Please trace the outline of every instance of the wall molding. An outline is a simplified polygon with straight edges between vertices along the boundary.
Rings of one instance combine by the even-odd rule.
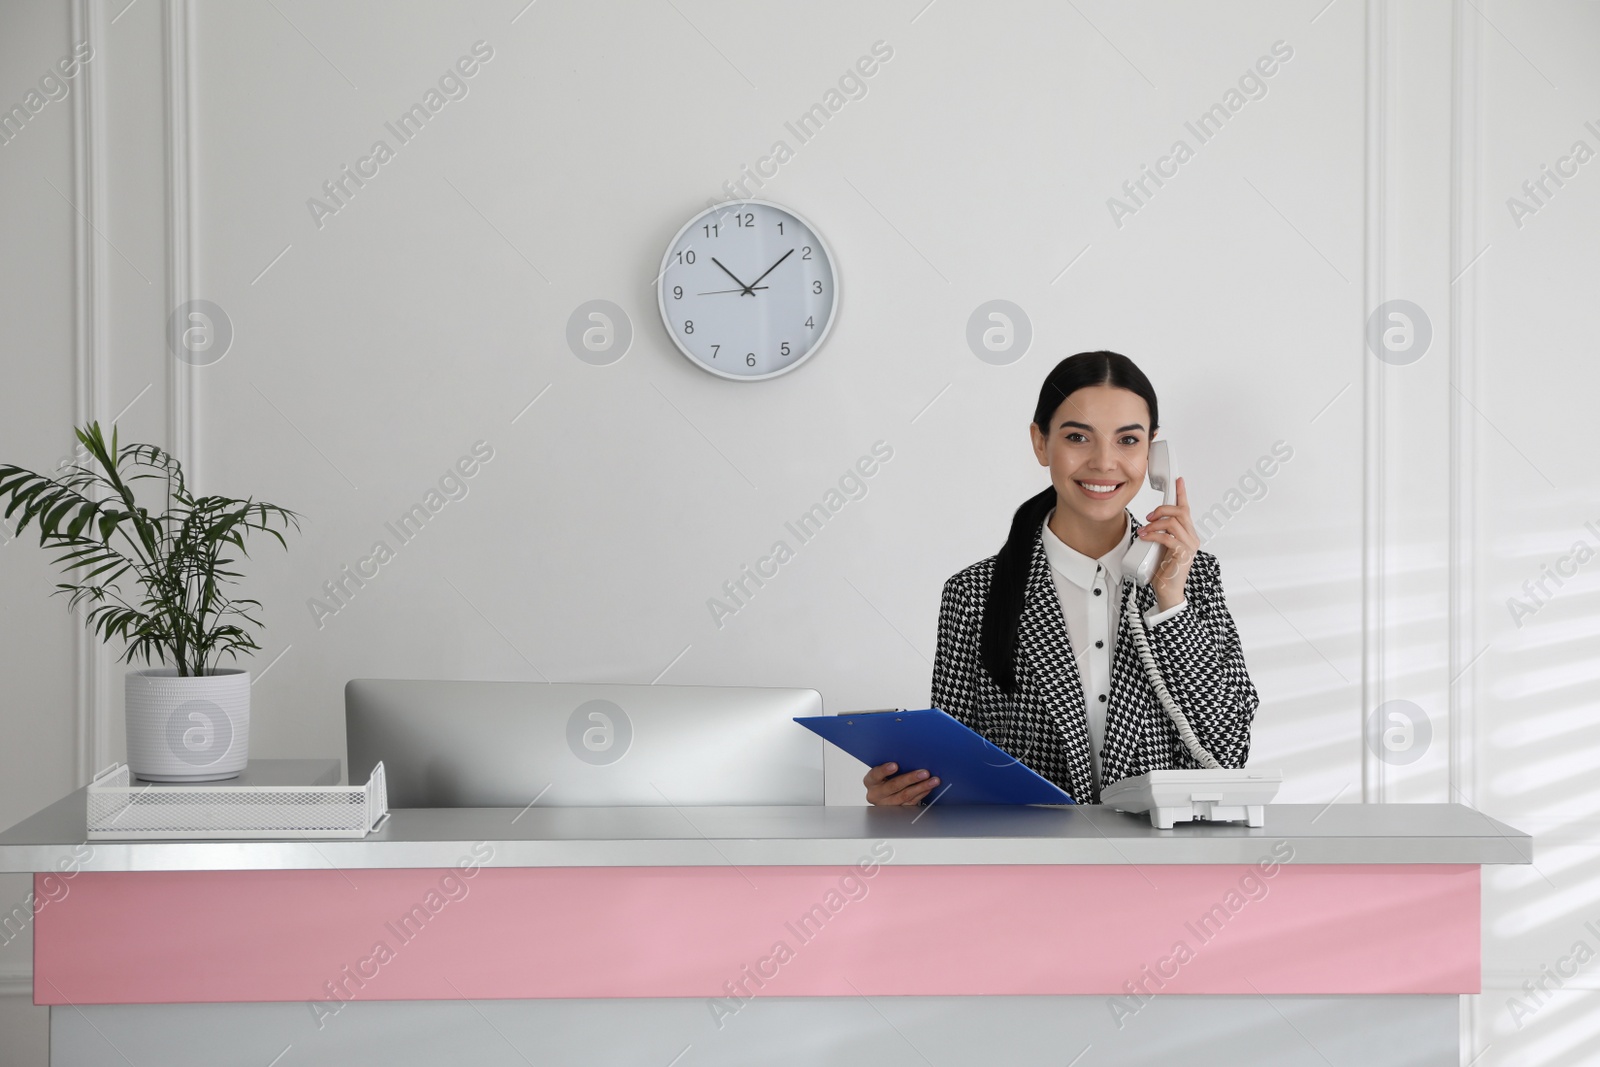
[[[80,210],[74,213],[74,426],[106,418],[110,380],[107,264],[95,231],[107,217],[107,160],[105,118],[104,43],[107,39],[103,6],[93,0],[73,0],[70,12],[71,41],[90,40],[97,59],[83,65],[81,89],[73,98],[73,196]],[[169,311],[190,298],[195,289],[194,158],[191,124],[193,112],[193,22],[189,0],[165,0],[162,28],[166,113],[166,292]],[[75,635],[75,784],[81,786],[110,761],[109,738],[114,692],[110,652],[82,623],[81,613]],[[192,365],[168,356],[168,448],[183,464],[193,488],[199,479],[199,441],[198,394]]]
[[[1360,735],[1363,802],[1383,802],[1386,792],[1385,764],[1376,757],[1368,733],[1369,713],[1384,702],[1387,686],[1386,565],[1386,398],[1384,365],[1367,350],[1363,331],[1361,354],[1363,389],[1362,639]],[[1364,318],[1384,301],[1387,284],[1387,196],[1389,179],[1387,141],[1389,70],[1389,6],[1386,0],[1367,0],[1365,11],[1365,168],[1362,314]]]
[[[167,306],[168,314],[195,296],[195,166],[192,125],[194,109],[192,10],[190,0],[166,0],[163,6],[162,31],[165,115],[166,230],[165,234]],[[200,480],[198,389],[195,366],[168,354],[168,449],[182,463],[191,488],[196,488]]]
[[[1477,803],[1474,667],[1479,651],[1476,545],[1477,422],[1467,402],[1478,393],[1476,346],[1477,271],[1464,269],[1479,253],[1478,201],[1481,173],[1481,20],[1465,0],[1453,0],[1452,17],[1451,272],[1449,319],[1450,436],[1449,509],[1449,632],[1448,640],[1449,802]]]
[[[106,218],[105,92],[103,71],[104,11],[94,0],[74,0],[69,13],[71,42],[90,41],[96,57],[82,66],[80,91],[74,95],[72,152],[73,198],[79,209],[73,212],[74,426],[105,418],[109,378],[109,331],[107,321],[107,264],[94,228]],[[75,657],[74,786],[84,785],[108,760],[111,702],[109,653],[103,642],[87,629],[82,608],[75,614]]]

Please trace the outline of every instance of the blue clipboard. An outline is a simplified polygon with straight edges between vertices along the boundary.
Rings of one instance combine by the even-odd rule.
[[[894,761],[900,773],[924,768],[941,781],[924,802],[943,804],[1074,804],[1070,795],[979,734],[940,709],[895,710],[794,718],[797,722],[871,767]]]

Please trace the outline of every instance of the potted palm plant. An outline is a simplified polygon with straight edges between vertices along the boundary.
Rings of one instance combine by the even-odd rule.
[[[193,496],[186,487],[180,461],[156,446],[138,443],[120,449],[115,425],[109,445],[97,421],[75,431],[87,458],[62,468],[52,477],[0,463],[0,503],[9,500],[4,517],[20,514],[14,529],[19,536],[31,521],[38,525],[41,545],[59,552],[54,561],[75,578],[58,584],[54,594],[70,593],[69,609],[88,604],[85,622],[103,641],[122,640],[126,645],[123,662],[143,661],[147,668],[129,671],[125,680],[128,763],[133,775],[148,781],[213,781],[236,777],[248,761],[250,675],[245,669],[220,667],[221,659],[260,649],[251,631],[261,623],[249,613],[259,601],[231,598],[226,591],[239,577],[231,552],[247,557],[246,537],[260,531],[288,547],[280,529],[299,528],[298,514],[268,503],[217,496]],[[159,482],[162,508],[154,513],[135,499],[134,484],[149,480]]]

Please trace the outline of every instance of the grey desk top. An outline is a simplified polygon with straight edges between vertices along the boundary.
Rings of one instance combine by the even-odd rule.
[[[395,809],[381,829],[360,840],[143,841],[85,843],[85,792],[81,788],[0,835],[0,873],[51,871],[76,858],[79,871],[135,871],[406,868],[444,868],[469,862],[502,867],[583,866],[849,865],[873,856],[873,846],[887,842],[895,865],[994,864],[1236,864],[1269,859],[1279,841],[1289,842],[1295,864],[1531,863],[1532,837],[1460,804],[1274,804],[1267,807],[1265,827],[1250,828],[1241,823],[1179,823],[1173,830],[1155,830],[1147,819],[1098,806],[877,808],[868,806],[574,807]],[[252,761],[256,781],[337,782],[337,760],[327,761]]]

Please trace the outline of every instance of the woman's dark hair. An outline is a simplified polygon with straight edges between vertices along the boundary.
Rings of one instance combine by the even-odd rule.
[[[1002,691],[1009,694],[1016,689],[1014,651],[1032,560],[1033,546],[1046,516],[1056,504],[1055,486],[1051,485],[1024,502],[1015,512],[1007,540],[997,555],[983,614],[979,653],[981,661]],[[1154,389],[1145,374],[1127,357],[1109,350],[1078,353],[1061,360],[1044,380],[1032,422],[1049,438],[1053,414],[1067,397],[1084,386],[1108,385],[1132,391],[1148,404],[1151,435],[1158,425],[1158,406]]]

